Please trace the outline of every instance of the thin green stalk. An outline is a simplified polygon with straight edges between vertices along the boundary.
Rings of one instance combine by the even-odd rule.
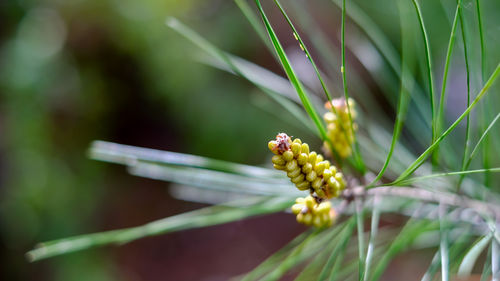
[[[486,58],[487,58],[485,42],[484,37],[483,26],[481,12],[480,4],[480,0],[476,0],[476,8],[478,23],[478,27],[480,39],[481,59],[481,83],[483,83],[486,77]],[[490,168],[491,158],[491,150],[490,146],[489,137],[485,138],[485,144],[483,150],[482,156],[483,162],[483,168]],[[485,105],[485,109],[482,115],[484,121],[489,116],[488,111],[489,106]],[[490,186],[490,176],[486,172],[484,182],[485,186]]]
[[[324,81],[318,68],[307,47],[290,19],[282,6],[278,0],[274,1],[280,10],[293,32],[294,36],[299,43],[300,46],[306,55],[307,58],[313,67],[315,71],[316,75],[329,102],[332,103],[332,97],[329,90]],[[360,154],[358,146],[354,145],[354,154],[356,162],[356,169],[364,174],[366,170],[364,162]],[[347,135],[347,130],[351,130],[354,135],[353,123],[351,119],[350,128],[345,128],[343,123],[340,124],[341,130],[346,137]],[[332,153],[336,159],[337,163],[341,163],[341,159],[336,151],[332,148]],[[332,105],[332,110],[335,115],[340,118],[338,113],[336,109]],[[350,108],[347,109],[350,111]]]
[[[412,178],[403,180],[396,182],[399,184],[411,184],[415,182],[426,180],[434,178],[451,176],[460,175],[465,175],[478,173],[495,172],[500,172],[500,167],[498,168],[494,168],[482,169],[472,170],[453,172],[443,173],[433,174],[425,176],[417,177]],[[389,185],[393,185],[392,182],[391,184],[387,184]]]
[[[474,244],[468,251],[466,255],[464,257],[461,263],[457,274],[460,276],[465,276],[463,277],[470,275],[477,260],[480,255],[489,243],[492,237],[492,236],[491,232],[489,235],[482,237],[477,241]]]
[[[402,71],[401,75],[400,92],[395,123],[392,136],[390,148],[383,166],[375,178],[367,187],[368,188],[372,187],[382,178],[386,171],[395,149],[395,147],[400,136],[406,117],[409,103],[411,99],[410,94],[410,88],[413,88],[413,79],[408,79],[411,74],[407,66],[407,61],[409,56],[407,53],[409,41],[407,38],[407,28],[405,25],[406,21],[400,15],[402,44],[402,52],[401,67]],[[402,10],[400,3],[399,5],[400,11]]]
[[[439,105],[438,115],[437,117],[438,121],[436,131],[439,135],[441,133],[441,129],[444,125],[444,106],[446,102],[446,96],[445,98],[446,93],[447,81],[449,71],[449,67],[451,59],[454,43],[456,36],[456,30],[458,25],[459,11],[460,7],[460,3],[458,3],[456,9],[449,40],[448,43],[447,53],[445,61],[445,65],[444,69],[442,85],[440,96]],[[438,158],[439,151],[439,147],[437,147],[432,156],[436,159],[433,161],[437,162]]]
[[[488,247],[488,252],[486,261],[484,263],[480,281],[485,281],[489,280],[489,275],[491,272],[491,263],[487,261],[491,260],[491,255],[492,247]]]
[[[480,0],[476,0],[476,7],[478,22],[478,26],[480,38],[481,54],[481,82],[483,83],[486,77],[486,51],[484,37],[482,19],[481,15]]]
[[[429,281],[433,280],[435,274],[439,267],[440,263],[440,250],[438,250],[433,257],[433,258],[429,267],[424,275],[421,280],[422,281]]]
[[[374,268],[373,273],[370,279],[371,281],[375,281],[379,279],[393,258],[402,251],[409,247],[413,243],[415,239],[425,232],[437,229],[435,222],[419,221],[415,221],[411,218],[406,224],[399,234],[395,237],[389,247],[381,258]]]
[[[317,237],[320,232],[319,230],[316,230],[306,238],[303,242],[293,249],[293,251],[272,271],[262,279],[270,281],[278,280],[287,272],[293,267],[299,263],[304,259],[302,257],[307,250],[308,246],[316,241]]]
[[[289,252],[291,252],[294,248],[300,244],[308,237],[312,234],[313,230],[314,229],[310,228],[299,235],[283,247],[274,253],[256,267],[242,277],[241,281],[246,281],[257,280],[270,271],[275,268],[277,264],[281,262]]]
[[[351,218],[343,229],[342,233],[337,241],[335,241],[336,245],[329,257],[320,274],[318,280],[321,281],[327,279],[328,273],[332,271],[335,261],[338,260],[338,257],[341,252],[345,251],[345,247],[348,243],[353,232],[355,223],[355,219]]]
[[[303,50],[307,58],[311,64],[319,81],[324,92],[329,102],[331,102],[332,98],[332,96],[325,83],[321,74],[306,45],[303,41],[299,33],[292,22],[284,9],[281,4],[278,0],[274,0],[275,3],[280,10],[283,16],[292,30],[294,36]]]
[[[364,276],[363,280],[368,280],[369,275],[371,266],[371,262],[373,255],[375,247],[375,243],[379,225],[380,211],[377,205],[378,205],[379,201],[377,196],[374,199],[372,214],[371,226],[370,233],[370,237],[367,251],[364,272],[363,276]]]
[[[355,199],[356,209],[356,219],[357,225],[358,247],[359,266],[358,271],[358,280],[364,280],[365,264],[364,266],[365,259],[364,242],[364,226],[363,209],[364,211],[363,203],[362,199],[358,198]]]
[[[441,267],[442,281],[449,281],[449,259],[448,240],[447,235],[448,231],[445,226],[445,220],[446,206],[440,203],[439,210],[439,215],[440,245]]]
[[[467,46],[467,40],[465,27],[464,22],[465,19],[461,7],[461,1],[463,0],[458,0],[459,14],[459,18],[461,27],[462,38],[464,51],[464,55],[466,70],[467,92],[467,108],[470,104],[470,77],[469,64]],[[471,126],[470,125],[470,113],[466,119],[466,128],[464,148],[464,153],[463,153],[461,169],[464,170],[466,169],[465,164],[466,166],[466,159],[469,152],[469,142]],[[457,187],[457,191],[460,191],[460,183]]]
[[[327,141],[333,149],[333,145],[329,139],[327,135],[326,129],[318,113],[312,104],[303,86],[298,77],[293,69],[287,56],[281,44],[278,39],[276,34],[269,21],[265,13],[259,0],[254,0],[258,8],[267,30],[267,31],[284,69],[291,83],[297,92],[301,100],[306,111],[309,115],[315,124],[318,130],[323,141]]]
[[[349,239],[344,240],[344,243],[341,245],[340,252],[339,256],[335,258],[335,263],[329,275],[329,281],[335,281],[341,275],[342,275],[341,271],[339,272],[341,266],[343,262],[346,253],[346,249],[350,238],[349,236]],[[350,228],[351,228],[351,234],[354,224],[354,220],[352,220]],[[352,270],[348,270],[347,272],[352,272]]]
[[[429,86],[429,91],[431,111],[432,129],[432,142],[434,143],[436,139],[436,123],[437,121],[434,110],[434,88],[432,64],[428,35],[425,27],[421,10],[420,6],[417,0],[412,0],[416,11],[424,42],[425,51],[426,59],[426,64]]]
[[[290,19],[287,14],[278,0],[274,0],[275,3],[280,10],[283,16],[289,25],[293,32],[293,34],[297,41],[298,41],[301,48],[304,52],[307,58],[311,64],[319,81],[324,92],[329,102],[332,103],[332,96],[325,83],[318,68],[309,51],[307,47],[304,43],[301,37]],[[332,149],[332,152],[335,157],[337,163],[341,163],[341,159],[336,151]],[[335,115],[339,116],[335,108],[332,105],[332,110],[334,111]],[[346,134],[345,129],[342,125],[343,133]]]
[[[499,281],[500,279],[500,242],[496,239],[492,239],[491,263],[492,277],[492,281]]]
[[[483,141],[484,140],[485,140],[489,132],[493,126],[500,117],[500,113],[498,113],[495,118],[491,121],[487,128],[483,133],[475,146],[472,151],[467,160],[463,169],[464,170],[468,169],[473,158],[474,157],[477,150],[480,146]],[[463,179],[463,176],[460,177],[460,183]],[[488,169],[487,167],[484,168]],[[485,173],[489,173],[489,170],[488,172]]]
[[[345,0],[342,0],[342,8],[341,31],[341,58],[342,56],[341,65],[341,70],[343,86],[345,101],[348,102],[349,98],[347,83],[346,76],[346,69],[345,46],[345,33],[346,11],[346,5]],[[364,163],[360,154],[359,144],[355,137],[354,148],[353,150],[355,159],[359,166],[360,170],[363,174],[367,171]],[[351,125],[350,127],[352,135],[355,135],[355,130],[354,132],[351,110],[349,106],[347,106],[349,119]]]
[[[496,80],[500,74],[500,64],[498,64],[495,70],[479,93],[469,106],[453,124],[438,138],[434,141],[432,145],[427,148],[392,184],[395,184],[405,179],[411,175],[415,170],[423,164],[425,160],[429,157],[432,152],[446,136],[452,132],[458,125],[470,112],[475,106],[483,97],[488,91],[488,90]]]

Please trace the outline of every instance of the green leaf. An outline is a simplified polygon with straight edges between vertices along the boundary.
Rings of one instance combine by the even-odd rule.
[[[460,175],[465,175],[477,173],[494,172],[500,172],[500,167],[498,168],[482,169],[463,171],[452,172],[446,173],[442,173],[427,175],[428,176],[414,177],[409,179],[403,180],[396,182],[400,185],[407,185],[412,184],[416,182],[426,180],[440,177],[444,177]],[[387,185],[393,185],[391,184],[393,183],[389,184]]]
[[[326,279],[329,273],[330,278],[333,278],[336,274],[337,269],[334,266],[334,262],[339,261],[341,256],[342,256],[346,249],[346,247],[354,230],[355,222],[354,218],[351,218],[346,224],[342,233],[337,241],[335,241],[336,246],[330,255],[319,276],[318,280],[321,281]]]
[[[301,37],[290,19],[278,0],[274,0],[275,3],[280,10],[285,19],[292,30],[293,33],[301,48],[305,53],[307,58],[311,64],[319,81],[326,96],[329,102],[333,101],[332,100],[332,96],[322,77],[318,68],[309,51],[307,47],[304,43]],[[331,146],[331,150],[337,162],[341,163],[341,159],[335,150]],[[338,113],[333,106],[332,109],[338,117]],[[342,129],[346,135],[345,127],[342,125]],[[352,128],[349,129],[353,130]]]
[[[293,93],[293,89],[287,80],[263,68],[245,60],[224,52],[206,40],[197,33],[174,18],[167,19],[167,25],[188,39],[194,44],[207,53],[211,57],[203,59],[204,62],[216,67],[237,75],[247,80],[252,83],[291,113],[291,114],[307,128],[312,130],[312,124],[307,118],[301,108],[281,97],[285,97],[296,102],[300,102],[300,99]],[[312,102],[319,105],[320,101],[312,99]],[[318,132],[313,130],[316,134]]]
[[[402,67],[399,99],[396,117],[390,148],[383,166],[378,174],[372,182],[367,186],[370,187],[374,185],[383,177],[391,159],[404,124],[406,117],[409,104],[411,100],[410,92],[413,87],[410,70],[408,69],[407,65],[409,65],[409,54],[407,54],[410,42],[408,32],[407,22],[401,17],[400,23],[401,21],[402,51]],[[400,2],[398,6],[400,10],[402,10]]]
[[[440,204],[439,207],[439,219],[440,241],[440,246],[439,248],[441,260],[441,271],[442,281],[449,281],[449,260],[448,235],[448,230],[446,226],[446,219],[445,215],[446,211],[446,205]]]
[[[131,166],[135,165],[138,161],[161,164],[194,167],[219,171],[247,176],[248,177],[263,178],[267,179],[272,178],[283,178],[282,174],[275,170],[240,164],[193,155],[159,150],[138,147],[102,141],[93,141],[89,150],[90,158],[102,161],[126,165]]]
[[[141,226],[76,236],[42,243],[26,254],[27,258],[31,261],[36,261],[47,258],[87,249],[94,247],[112,244],[124,244],[141,238],[163,234],[176,231],[204,227],[226,223],[242,219],[253,216],[276,212],[280,211],[292,205],[295,199],[286,198],[267,198],[259,202],[255,203],[255,199],[248,199],[238,202],[234,202],[234,206],[213,206],[193,211],[151,222]],[[254,204],[248,206],[252,201]]]
[[[488,90],[496,80],[500,74],[500,64],[498,64],[495,70],[490,77],[486,83],[476,97],[463,113],[457,119],[441,136],[434,141],[432,145],[427,148],[398,178],[398,179],[391,184],[395,184],[405,179],[413,173],[416,169],[422,165],[432,152],[446,136],[454,130],[458,125],[471,111],[475,106],[484,96],[488,91]]]
[[[224,191],[229,192],[236,192],[242,194],[271,195],[277,195],[286,194],[289,196],[300,196],[305,193],[298,191],[288,179],[284,178],[282,181],[278,180],[270,180],[258,179],[227,173],[209,170],[186,167],[174,167],[140,162],[135,165],[130,167],[129,171],[132,175],[171,182],[203,188],[207,189]]]
[[[364,238],[364,208],[363,203],[364,205],[363,198],[355,198],[355,202],[356,214],[355,214],[357,226],[358,248],[358,257],[359,261],[358,276],[358,280],[364,280],[364,272],[365,268],[364,261],[365,263]]]
[[[432,222],[425,221],[421,221],[413,222],[411,219],[405,226],[400,233],[396,236],[391,244],[385,253],[374,268],[373,274],[370,280],[374,281],[379,279],[393,258],[412,244],[415,239],[423,233],[427,231],[436,229],[436,223]]]
[[[470,154],[468,159],[463,170],[465,170],[469,167],[472,160],[477,150],[485,139],[491,129],[496,122],[500,117],[500,113],[499,112],[496,116],[490,123],[486,129],[482,134],[480,138]]]
[[[373,202],[372,217],[371,222],[370,237],[367,251],[364,272],[363,276],[364,276],[363,280],[367,281],[370,273],[372,259],[375,247],[375,244],[377,235],[379,224],[380,211],[378,206],[379,202],[378,197],[375,197]]]
[[[313,106],[304,87],[298,78],[289,61],[287,56],[272,27],[263,9],[259,0],[255,0],[256,3],[267,30],[268,34],[270,37],[276,52],[289,79],[299,96],[307,113],[313,121],[316,126],[318,131],[320,134],[323,141],[330,142],[327,136],[326,129],[317,111]]]
[[[496,238],[497,239],[492,239],[491,252],[491,263],[492,279],[493,281],[498,280],[500,280],[500,241]],[[495,234],[495,237],[499,234],[495,231],[494,236]]]
[[[438,250],[433,257],[431,264],[426,272],[422,278],[421,281],[429,281],[433,280],[433,278],[440,265],[440,250]]]
[[[265,280],[278,280],[286,273],[293,268],[324,249],[324,245],[333,239],[338,233],[338,228],[323,230],[319,229],[314,232],[305,240],[293,250],[281,264],[263,278]]]
[[[484,250],[490,241],[492,237],[491,233],[488,235],[483,237],[478,240],[469,250],[463,259],[461,263],[458,271],[458,275],[461,276],[466,276],[470,275],[475,264],[477,260],[480,255]]]
[[[459,9],[458,9],[461,27],[462,38],[464,51],[464,57],[466,69],[467,91],[467,106],[471,105],[470,104],[470,80],[469,61],[468,57],[466,32],[464,22],[465,19],[462,12],[461,5],[462,0],[458,0],[458,5]],[[466,127],[464,147],[464,151],[462,159],[461,169],[466,171],[466,163],[467,155],[469,151],[469,140],[471,132],[470,133],[471,128],[470,123],[470,113],[466,120]],[[460,190],[460,186],[461,180],[458,186],[458,190]]]
[[[437,120],[434,111],[435,111],[434,107],[434,85],[433,78],[432,61],[430,51],[429,41],[422,14],[420,6],[417,0],[412,0],[418,18],[419,24],[424,42],[424,47],[426,59],[427,76],[429,85],[428,87],[430,103],[431,111],[432,127],[431,125],[432,131],[432,141],[434,144],[436,137],[436,122]]]
[[[438,115],[437,116],[437,125],[436,132],[440,135],[444,122],[444,106],[446,103],[446,90],[449,67],[450,62],[454,44],[456,36],[456,31],[458,24],[459,13],[460,5],[458,2],[457,5],[451,31],[450,36],[448,43],[447,52],[445,60],[445,64],[443,76],[442,86],[440,95]],[[437,162],[438,152],[438,147],[434,152],[434,156]]]

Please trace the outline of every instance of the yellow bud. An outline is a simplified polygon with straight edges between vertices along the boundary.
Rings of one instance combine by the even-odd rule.
[[[274,155],[271,160],[273,161],[271,162],[277,165],[285,165],[286,163],[286,162],[281,155]]]
[[[296,216],[296,218],[297,222],[302,223],[304,222],[304,214],[300,213]]]
[[[326,196],[325,192],[321,189],[319,189],[315,190],[315,191],[317,195],[317,196],[322,197],[326,197]]]
[[[331,174],[334,175],[337,173],[337,169],[336,166],[330,166],[329,170],[333,173]]]
[[[325,122],[330,123],[332,123],[337,119],[335,114],[332,112],[329,112],[325,113],[323,117],[325,121]]]
[[[306,163],[302,168],[302,172],[306,173],[306,174],[312,171],[313,169],[313,167],[311,163]]]
[[[294,204],[291,209],[292,211],[295,215],[299,214],[302,210],[302,208],[305,206],[301,204]]]
[[[296,167],[298,168],[292,171],[287,172],[287,176],[290,178],[292,178],[296,177],[301,174],[301,171],[299,167]]]
[[[317,190],[321,189],[322,185],[323,185],[324,181],[321,177],[317,177],[312,183],[312,187],[316,190]]]
[[[339,183],[335,178],[336,177],[330,177],[327,183],[329,187],[335,190],[340,188],[340,184]]]
[[[335,179],[340,182],[343,182],[344,181],[342,173],[338,172],[335,174]]]
[[[318,163],[324,160],[323,156],[320,154],[318,155],[317,156],[316,163]]]
[[[301,145],[298,143],[293,143],[291,146],[291,150],[294,156],[298,156],[301,152]]]
[[[287,162],[292,160],[294,156],[292,152],[293,151],[288,151],[290,150],[286,151],[283,153],[283,157],[286,162],[287,160]]]
[[[292,183],[298,184],[299,183],[303,182],[304,180],[304,176],[303,174],[299,174],[299,175],[291,179]]]
[[[307,181],[303,181],[303,182],[296,184],[296,187],[300,190],[306,190],[310,188],[310,183]]]
[[[309,172],[306,177],[306,180],[310,182],[313,182],[317,177],[317,175],[315,171],[314,170],[310,172]]]
[[[313,151],[314,152],[310,152],[309,155],[309,157],[308,162],[314,165],[316,162],[317,157],[317,153]]]
[[[325,180],[328,180],[331,176],[332,178],[333,174],[331,170],[330,169],[326,169],[323,171],[323,175],[322,175]]]
[[[273,167],[278,170],[286,170],[286,167],[282,165],[279,165],[273,164]]]
[[[286,164],[286,168],[288,171],[292,171],[298,168],[298,165],[296,160],[292,160],[290,161]]]
[[[293,144],[294,143],[302,144],[302,141],[298,138],[297,138],[293,140]]]
[[[324,226],[321,220],[321,217],[317,216],[315,216],[313,220],[313,224],[315,227],[320,228]]]
[[[304,216],[303,223],[306,225],[311,225],[312,223],[313,217],[311,213],[306,213]]]
[[[298,204],[303,204],[305,202],[305,198],[299,197],[297,198],[296,198],[295,202]]]
[[[325,201],[320,204],[322,209],[329,211],[331,208],[331,202],[329,201]]]
[[[314,169],[318,175],[322,175],[322,174],[326,167],[326,165],[325,161],[322,161],[318,163],[317,164]]]
[[[303,153],[309,154],[309,147],[307,143],[303,143],[301,147],[302,154]]]
[[[309,156],[305,153],[301,153],[297,158],[297,161],[299,165],[303,165],[307,163],[308,157]]]
[[[315,199],[311,196],[309,196],[311,195],[307,196],[305,200],[305,204],[308,209],[312,209],[313,207],[316,203]]]

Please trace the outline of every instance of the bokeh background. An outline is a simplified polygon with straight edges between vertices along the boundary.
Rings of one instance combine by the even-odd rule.
[[[168,184],[131,176],[121,167],[101,163],[87,159],[87,149],[91,141],[97,139],[159,149],[195,154],[243,163],[261,164],[267,152],[260,148],[267,138],[275,134],[279,124],[271,115],[254,106],[248,106],[258,93],[246,82],[195,61],[196,48],[165,25],[166,16],[178,17],[227,50],[264,63],[270,57],[232,1],[76,1],[1,1],[0,6],[0,187],[0,280],[222,280],[247,271],[303,229],[294,223],[280,223],[282,215],[274,216],[200,230],[187,231],[136,242],[122,247],[111,247],[83,252],[32,264],[25,260],[24,253],[39,242],[79,234],[133,226],[205,206],[174,199],[168,192]],[[272,233],[262,229],[271,223],[282,227]]]
[[[200,63],[197,59],[198,49],[165,25],[166,16],[175,16],[223,49],[282,74],[280,69],[233,1],[169,0],[165,1],[101,0],[75,0],[11,1],[0,1],[0,280],[223,280],[248,271],[303,230],[289,215],[279,214],[203,229],[185,231],[142,240],[120,247],[108,247],[76,253],[32,264],[25,261],[24,254],[38,242],[79,234],[133,226],[205,206],[175,198],[169,193],[168,184],[131,176],[121,167],[89,160],[86,153],[90,142],[97,139],[139,146],[201,155],[235,162],[261,165],[267,160],[266,141],[282,129],[293,135],[301,135],[305,130],[292,123],[284,123],[276,117],[285,113],[246,81]],[[432,27],[433,50],[437,59],[445,56],[450,12],[428,6],[424,9]],[[335,46],[339,43],[340,11],[328,1],[315,1],[311,10]],[[396,45],[399,39],[399,26],[389,1],[381,0],[363,4]],[[392,112],[359,60],[349,52],[350,63],[364,73],[373,92],[391,118]],[[292,36],[283,37],[289,51],[301,55]],[[273,20],[282,34],[289,34],[289,29],[278,20]],[[312,75],[307,65],[298,65],[305,78]],[[498,39],[493,32],[486,35],[490,42]],[[270,11],[271,18],[280,16],[275,9]],[[486,8],[486,18],[496,10]],[[424,253],[423,266],[429,255]],[[460,71],[461,63],[454,65]]]

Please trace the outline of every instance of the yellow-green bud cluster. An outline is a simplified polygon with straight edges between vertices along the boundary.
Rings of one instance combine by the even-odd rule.
[[[284,133],[277,134],[276,140],[273,140],[268,143],[269,148],[275,155],[271,158],[275,169],[286,171],[287,175],[299,190],[309,190],[316,193],[317,197],[322,198],[327,198],[338,197],[346,185],[344,178],[341,172],[337,171],[336,167],[330,164],[329,160],[324,160],[323,156],[313,151],[311,152],[307,143],[302,143],[300,139],[295,139],[292,141],[290,137]]]
[[[297,222],[307,225],[312,225],[319,228],[331,226],[335,220],[336,214],[329,201],[325,201],[320,203],[316,202],[318,201],[310,195],[304,198],[300,197],[296,199],[296,203],[292,207],[292,211],[296,216]]]
[[[331,103],[327,102],[324,106],[328,109],[334,108],[335,109],[324,114],[324,119],[327,124],[327,134],[333,145],[333,147],[337,153],[342,158],[346,158],[350,156],[352,152],[352,145],[355,139],[354,133],[351,129],[351,121],[352,119],[352,127],[356,132],[357,128],[357,125],[354,121],[357,115],[355,108],[355,101],[351,98],[348,99],[348,108],[344,98],[340,98],[338,99],[333,99]],[[326,141],[324,145],[329,152],[329,147]],[[349,117],[349,109],[351,114],[351,119]]]

